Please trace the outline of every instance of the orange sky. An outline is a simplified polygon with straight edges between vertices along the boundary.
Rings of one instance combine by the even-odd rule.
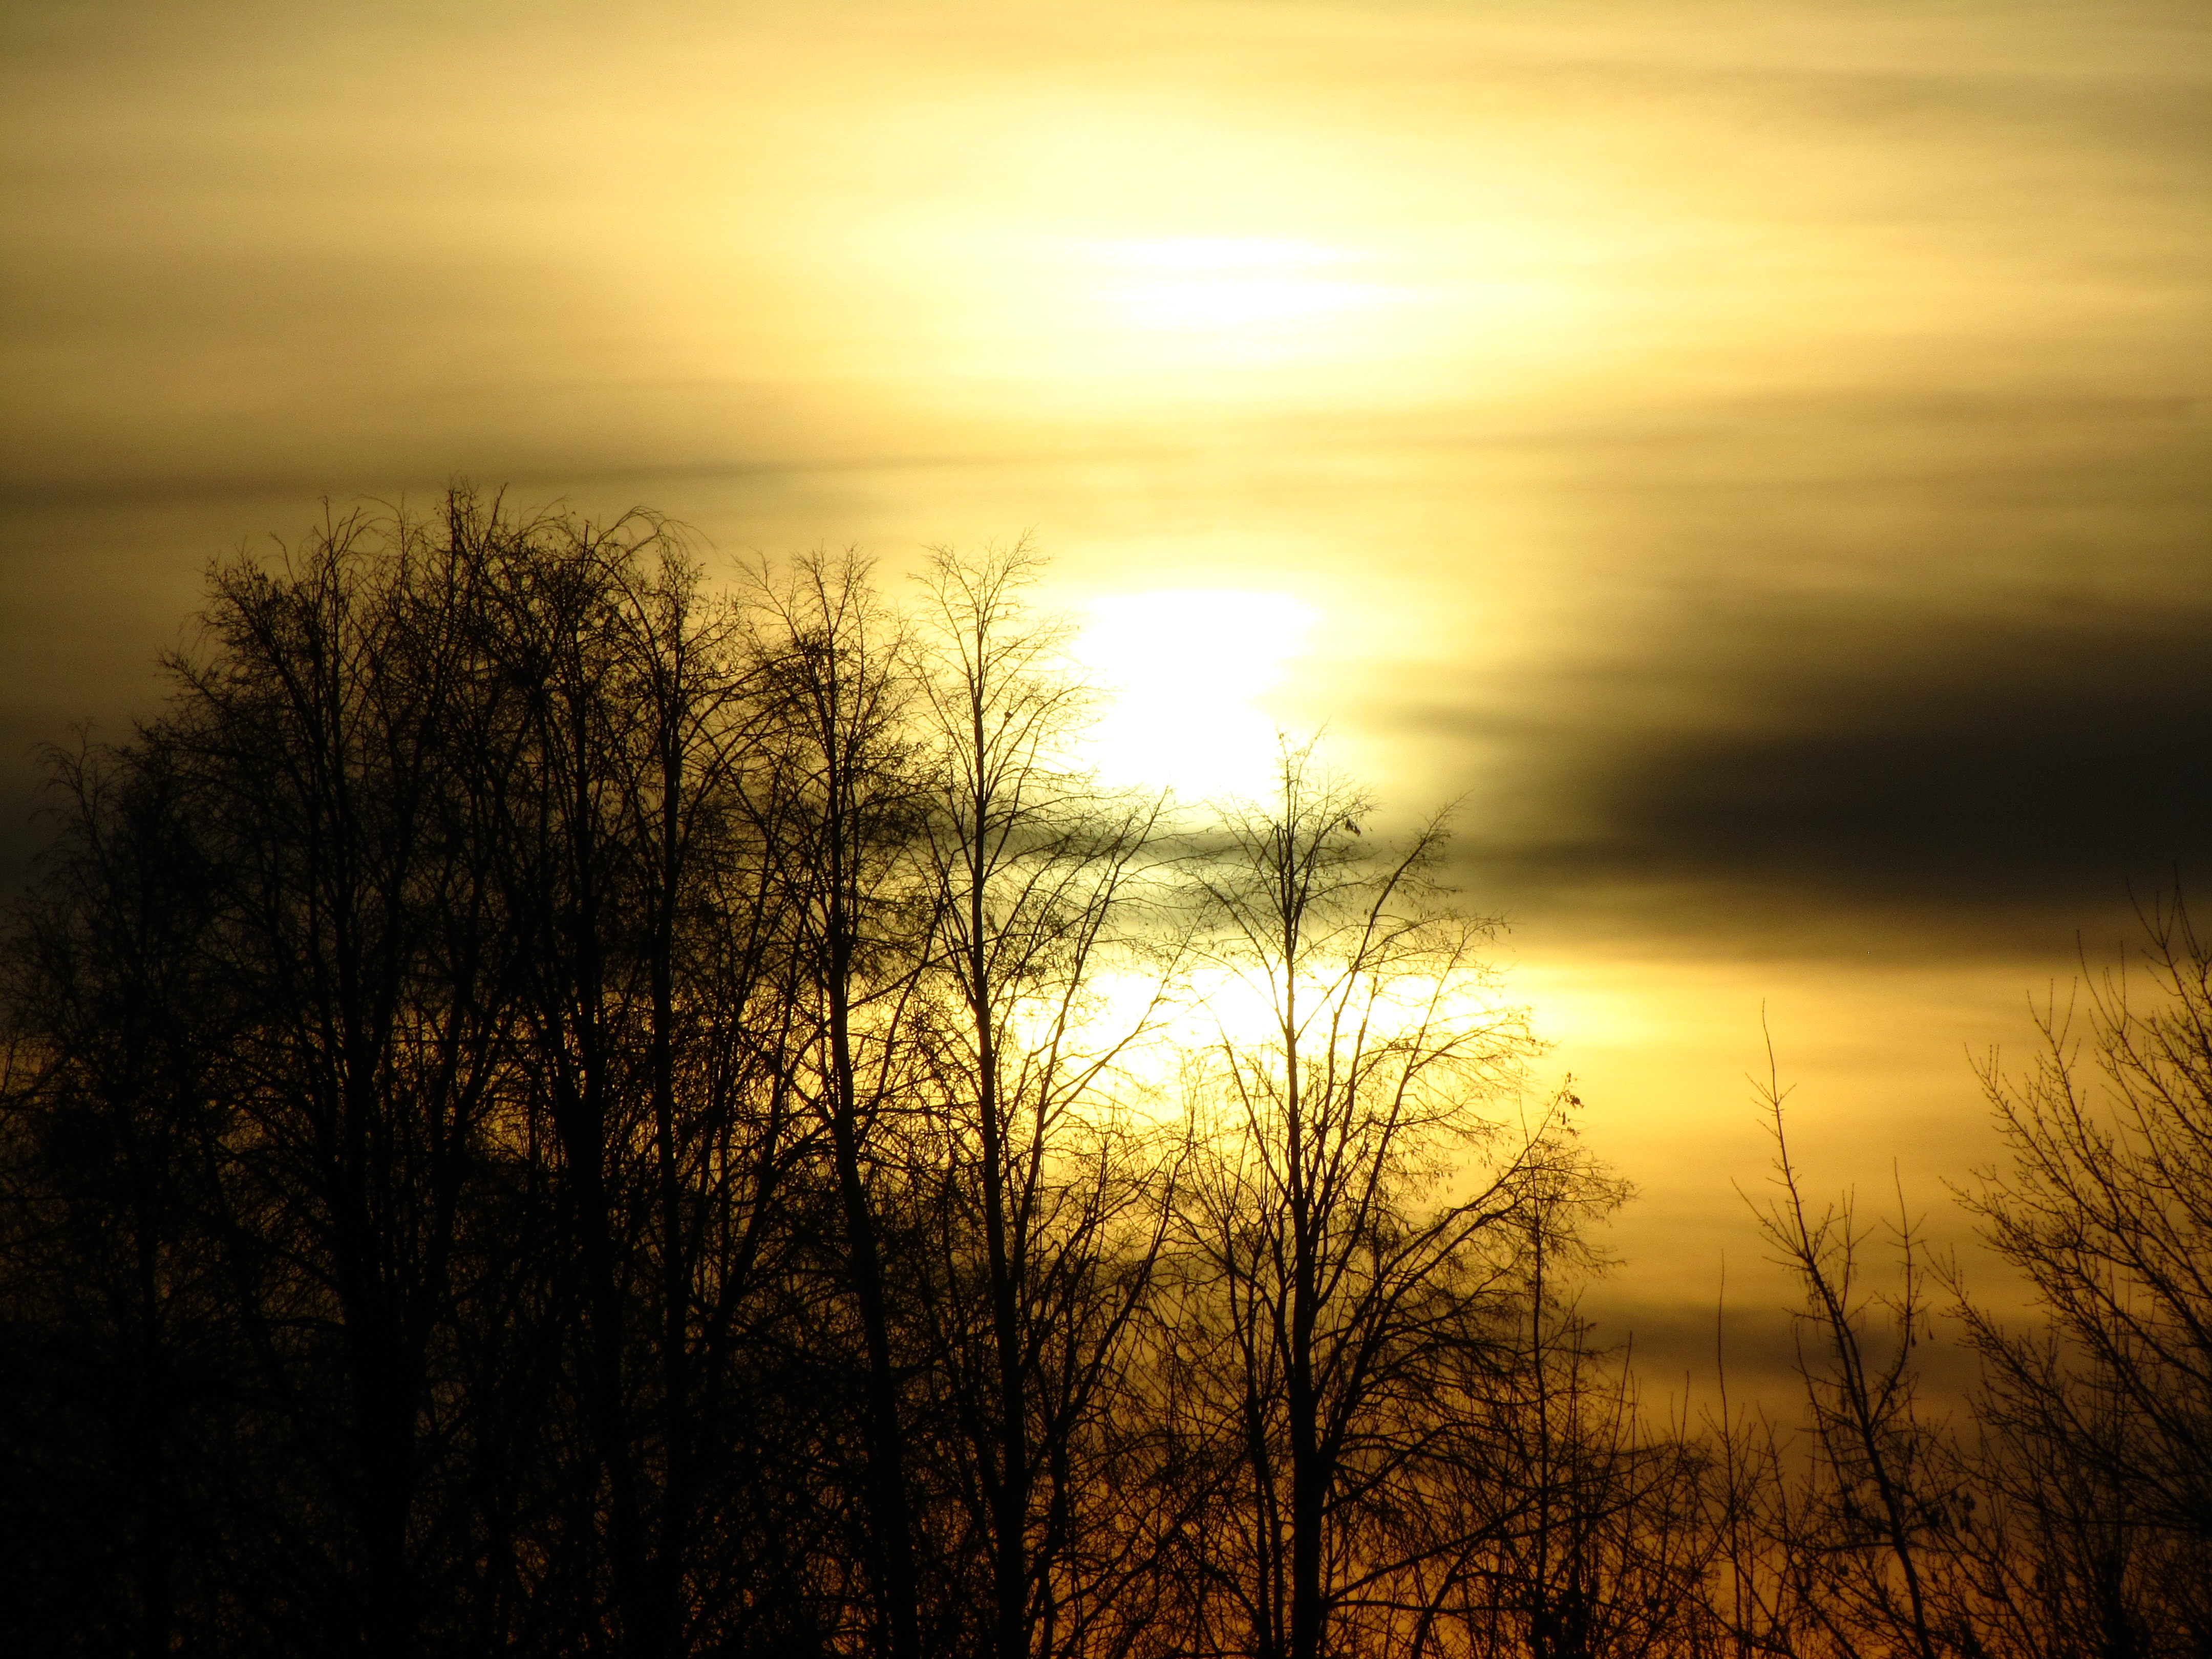
[[[1033,536],[1054,557],[1054,599],[1130,629],[1206,605],[1239,669],[1154,701],[1214,700],[1218,738],[1327,720],[1340,754],[1408,811],[1461,794],[1471,896],[1514,921],[1504,952],[1589,1100],[1591,1138],[1641,1185],[1620,1294],[1659,1308],[1756,1279],[1734,1184],[1760,1175],[1744,1087],[1765,1004],[1820,1176],[1885,1188],[1893,1158],[1925,1203],[1983,1144],[1967,1049],[2021,1036],[2024,996],[2118,933],[2124,888],[2197,857],[2212,797],[2207,275],[2212,19],[2202,4],[1511,3],[806,4],[15,5],[4,21],[6,328],[0,413],[0,763],[10,870],[22,869],[31,744],[143,709],[210,556],[307,522],[319,495],[430,497],[455,474],[598,509],[647,501],[723,551],[858,542],[898,569],[924,544]]]

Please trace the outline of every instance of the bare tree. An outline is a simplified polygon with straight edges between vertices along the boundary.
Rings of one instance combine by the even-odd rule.
[[[1803,1576],[1796,1571],[1790,1541],[1801,1531],[1791,1518],[1802,1492],[1791,1480],[1786,1437],[1762,1403],[1745,1405],[1731,1401],[1727,1325],[1726,1277],[1723,1270],[1715,1316],[1716,1400],[1704,1409],[1701,1430],[1690,1449],[1702,1455],[1700,1517],[1708,1540],[1702,1593],[1695,1613],[1702,1644],[1692,1651],[1729,1654],[1741,1659],[1761,1654],[1794,1654],[1809,1647]]]
[[[123,749],[66,772],[72,836],[19,940],[9,1003],[22,1037],[6,1104],[18,1232],[8,1252],[10,1297],[28,1295],[34,1258],[83,1291],[105,1273],[68,1238],[95,1199],[138,1241],[131,1411],[140,1644],[167,1650],[166,1629],[336,1650],[529,1644],[564,1628],[635,1652],[676,1652],[739,1628],[793,1625],[792,1568],[756,1521],[804,1486],[749,1437],[796,1393],[769,1364],[791,1246],[781,1194],[811,1152],[788,1053],[796,1015],[771,868],[736,809],[752,736],[719,619],[657,520],[517,520],[459,491],[437,521],[337,520],[281,562],[237,562],[215,574],[207,634],[171,714]],[[191,1419],[229,1449],[190,1443],[185,1402],[207,1390],[209,1329],[220,1330],[222,1397]],[[218,1583],[180,1611],[172,1590],[196,1559]]]
[[[0,1089],[0,1339],[8,1410],[0,1413],[0,1595],[25,1645],[62,1650],[72,1642],[146,1656],[216,1639],[223,1626],[216,1539],[205,1522],[227,1492],[219,1442],[241,1358],[224,1280],[219,1154],[226,1119],[216,1074],[239,1006],[206,968],[204,934],[214,921],[216,884],[188,807],[191,790],[170,747],[150,738],[136,749],[53,755],[64,826],[4,965],[7,1027]]]
[[[1111,1457],[1112,1411],[1158,1253],[1164,1215],[1154,1167],[1162,1136],[1114,1094],[1119,1060],[1156,1024],[1168,973],[1156,903],[1164,865],[1157,835],[1158,803],[1107,799],[1069,756],[1088,698],[1062,659],[1062,631],[1031,620],[1022,602],[1036,562],[1022,547],[971,563],[941,551],[928,572],[921,627],[933,658],[925,676],[934,799],[927,846],[943,938],[935,964],[951,994],[935,1070],[946,1126],[940,1158],[948,1219],[941,1346],[972,1455],[963,1461],[989,1559],[994,1615],[989,1645],[1003,1659],[1082,1651],[1134,1569],[1124,1537],[1103,1515],[1118,1485],[1100,1459]],[[980,1234],[980,1273],[969,1265]]]
[[[2106,1655],[2203,1651],[2212,1632],[2212,952],[2177,896],[2148,908],[2140,975],[2118,971],[2090,981],[2086,1005],[2050,1003],[2040,1012],[2043,1049],[2023,1076],[1986,1065],[1982,1079],[2011,1159],[1961,1194],[1990,1247],[2027,1279],[2045,1324],[2014,1329],[1961,1291],[1960,1312],[1984,1368],[1979,1413],[1992,1435],[1991,1473],[2019,1557],[1995,1586],[2013,1604],[2015,1627],[2050,1632],[2048,1651]]]
[[[1517,1013],[1496,1007],[1475,951],[1491,929],[1442,902],[1431,876],[1445,838],[1436,823],[1387,851],[1361,829],[1368,798],[1325,776],[1306,751],[1285,747],[1276,799],[1229,815],[1218,856],[1200,872],[1213,923],[1218,1029],[1202,1085],[1208,1152],[1182,1197],[1182,1241],[1190,1263],[1178,1358],[1203,1384],[1201,1423],[1225,1471],[1205,1565],[1213,1588],[1198,1647],[1309,1659],[1349,1646],[1380,1651],[1390,1632],[1428,1611],[1407,1600],[1412,1568],[1466,1549],[1467,1528],[1435,1498],[1452,1470],[1483,1455],[1462,1431],[1480,1421],[1484,1376],[1504,1355],[1520,1252],[1534,1205],[1557,1219],[1606,1203],[1608,1193],[1544,1121],[1536,1134],[1510,1141],[1492,1114],[1531,1047]]]
[[[308,1424],[327,1415],[330,1493],[348,1521],[316,1600],[349,1611],[369,1653],[411,1653],[430,1615],[435,1568],[420,1547],[459,1500],[449,1455],[468,1455],[449,1416],[467,1363],[455,1339],[483,1285],[462,1237],[470,1206],[487,1179],[513,959],[495,865],[477,835],[504,743],[507,693],[474,626],[489,571],[462,524],[374,526],[359,515],[334,521],[273,567],[240,559],[213,574],[204,651],[176,663],[179,706],[163,730],[193,772],[195,814],[222,861],[221,918],[207,937],[211,965],[253,1009],[226,1054],[223,1082],[233,1118],[222,1150],[235,1271],[251,1281],[249,1334],[271,1389]]]
[[[594,1582],[601,1553],[623,1646],[643,1655],[688,1650],[702,1607],[721,1606],[747,1553],[708,1525],[726,1448],[717,1419],[730,1403],[738,1335],[762,1316],[776,1195],[803,1148],[794,1133],[782,1047],[791,1018],[770,927],[769,872],[738,809],[751,742],[727,616],[701,601],[698,574],[665,526],[641,513],[601,526],[562,515],[516,523],[464,502],[499,576],[488,633],[520,701],[518,758],[498,793],[503,817],[494,828],[524,963],[514,1046],[520,1121],[509,1138],[546,1182],[552,1213],[545,1250],[554,1298],[569,1316],[582,1448],[562,1535],[562,1595]]]
[[[1437,1603],[1438,1624],[1449,1608],[1478,1653],[1527,1653],[1533,1659],[1619,1659],[1679,1651],[1699,1628],[1705,1580],[1717,1544],[1702,1505],[1708,1469],[1678,1422],[1655,1426],[1645,1416],[1628,1352],[1599,1350],[1574,1298],[1589,1270],[1572,1231],[1539,1212],[1533,1215],[1520,1336],[1493,1382],[1484,1427],[1492,1449],[1482,1463],[1468,1465],[1458,1498],[1464,1514],[1486,1516],[1484,1525],[1467,1528],[1473,1547],[1452,1564],[1461,1590]]]
[[[1797,1369],[1805,1390],[1810,1462],[1803,1486],[1767,1512],[1781,1531],[1796,1599],[1812,1626],[1840,1653],[1894,1650],[1927,1658],[1975,1650],[1972,1611],[1959,1580],[1952,1540],[1967,1504],[1966,1480],[1942,1424],[1928,1420],[1918,1400],[1918,1352],[1932,1336],[1925,1255],[1899,1189],[1898,1219],[1889,1226],[1898,1267],[1893,1289],[1869,1290],[1863,1252],[1873,1230],[1860,1223],[1850,1195],[1814,1212],[1787,1139],[1783,1090],[1770,1054],[1769,1074],[1757,1091],[1774,1141],[1774,1197],[1755,1213],[1777,1261],[1794,1276],[1803,1300],[1796,1314]],[[1877,1314],[1889,1328],[1885,1334],[1870,1327]]]
[[[829,1135],[842,1239],[841,1279],[858,1320],[863,1355],[864,1539],[876,1645],[894,1659],[914,1659],[921,1648],[921,1595],[901,1389],[907,1365],[896,1348],[884,1212],[902,1201],[908,1158],[901,1142],[912,1107],[920,972],[939,933],[934,895],[917,880],[914,851],[926,804],[909,716],[915,688],[902,624],[873,592],[865,562],[852,556],[801,559],[781,581],[761,571],[749,597],[749,638],[759,757],[749,795],[804,1005],[797,1086]]]

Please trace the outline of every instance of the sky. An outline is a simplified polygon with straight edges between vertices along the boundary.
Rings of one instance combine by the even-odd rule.
[[[149,714],[210,558],[305,530],[325,498],[432,503],[453,477],[602,514],[643,501],[685,523],[703,557],[858,544],[894,579],[930,545],[1034,541],[1099,673],[1128,688],[1107,757],[1191,790],[1243,778],[1274,727],[1313,730],[1403,818],[1455,799],[1468,902],[1510,921],[1498,956],[1585,1102],[1586,1133],[1643,1194],[1614,1228],[1614,1298],[1657,1343],[1710,1317],[1722,1273],[1756,1303],[1763,1271],[1739,1189],[1759,1192],[1764,1152],[1745,1084],[1772,1036],[1808,1168],[1879,1203],[1893,1186],[1954,1233],[1943,1183],[1991,1154],[1971,1056],[2029,1036],[2028,1006],[2125,937],[2129,898],[2202,865],[2212,793],[2212,5],[2114,0],[1052,0],[1048,3],[161,4],[18,0],[0,18],[0,879],[19,883],[38,839],[35,745]]]

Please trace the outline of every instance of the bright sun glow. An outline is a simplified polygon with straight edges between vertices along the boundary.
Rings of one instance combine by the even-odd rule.
[[[1340,248],[1282,240],[1190,237],[1091,244],[1089,252],[1121,275],[1121,280],[1097,293],[1126,324],[1148,329],[1207,330],[1292,321],[1386,303],[1401,297],[1394,289],[1314,273],[1356,263],[1356,256]]]
[[[1114,1054],[1113,1071],[1131,1089],[1128,1097],[1171,1113],[1184,1098],[1192,1066],[1231,1044],[1252,1058],[1279,1052],[1283,1036],[1279,990],[1255,964],[1233,965],[1200,959],[1165,981],[1138,970],[1107,970],[1092,975],[1073,1026],[1063,1025],[1058,1003],[1040,1004],[1030,1018],[1013,1022],[1020,1042],[1059,1044],[1066,1053]],[[1338,1058],[1349,1055],[1344,1042],[1362,1042],[1370,1054],[1441,1025],[1461,1032],[1490,1027],[1506,1047],[1520,1028],[1521,1012],[1497,985],[1479,974],[1445,979],[1416,974],[1380,987],[1364,979],[1302,978],[1298,1006],[1304,1012],[1297,1039],[1310,1062],[1330,1048],[1333,1014],[1350,1014],[1335,1025]]]
[[[1284,594],[1234,590],[1170,590],[1094,599],[1091,621],[1077,640],[1076,653],[1113,700],[1091,738],[1091,757],[1109,781],[1170,787],[1188,796],[1255,793],[1264,787],[1275,756],[1277,725],[1261,700],[1283,680],[1319,615],[1312,607]]]

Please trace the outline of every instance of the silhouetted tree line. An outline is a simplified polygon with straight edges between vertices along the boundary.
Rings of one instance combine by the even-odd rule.
[[[1395,841],[1360,829],[1370,803],[1293,750],[1271,799],[1170,823],[1158,803],[1102,789],[1074,763],[1087,702],[1024,599],[1026,556],[940,557],[897,605],[854,558],[799,558],[714,595],[661,523],[514,516],[463,491],[433,521],[338,518],[280,557],[220,565],[167,713],[122,746],[56,758],[62,830],[11,935],[0,1156],[0,1617],[16,1651],[66,1653],[1053,1656],[2145,1655],[2206,1652],[2212,1348],[2212,959],[2176,912],[2153,917],[2160,998],[2100,992],[2088,1018],[2118,1116],[2096,1102],[2063,1024],[2030,1079],[1989,1078],[2016,1161],[1971,1199],[2048,1316],[2016,1332],[1959,1298],[1984,1381],[1966,1427],[1930,1413],[1913,1388],[1930,1305],[1916,1239],[1876,1296],[1850,1208],[1814,1212],[1782,1143],[1769,1237],[1802,1281],[1807,1420],[1793,1432],[1740,1408],[1658,1423],[1575,1311],[1589,1224],[1623,1196],[1553,1104],[1523,1109],[1528,1032],[1492,994],[1478,952],[1490,932],[1440,888],[1441,823]]]

